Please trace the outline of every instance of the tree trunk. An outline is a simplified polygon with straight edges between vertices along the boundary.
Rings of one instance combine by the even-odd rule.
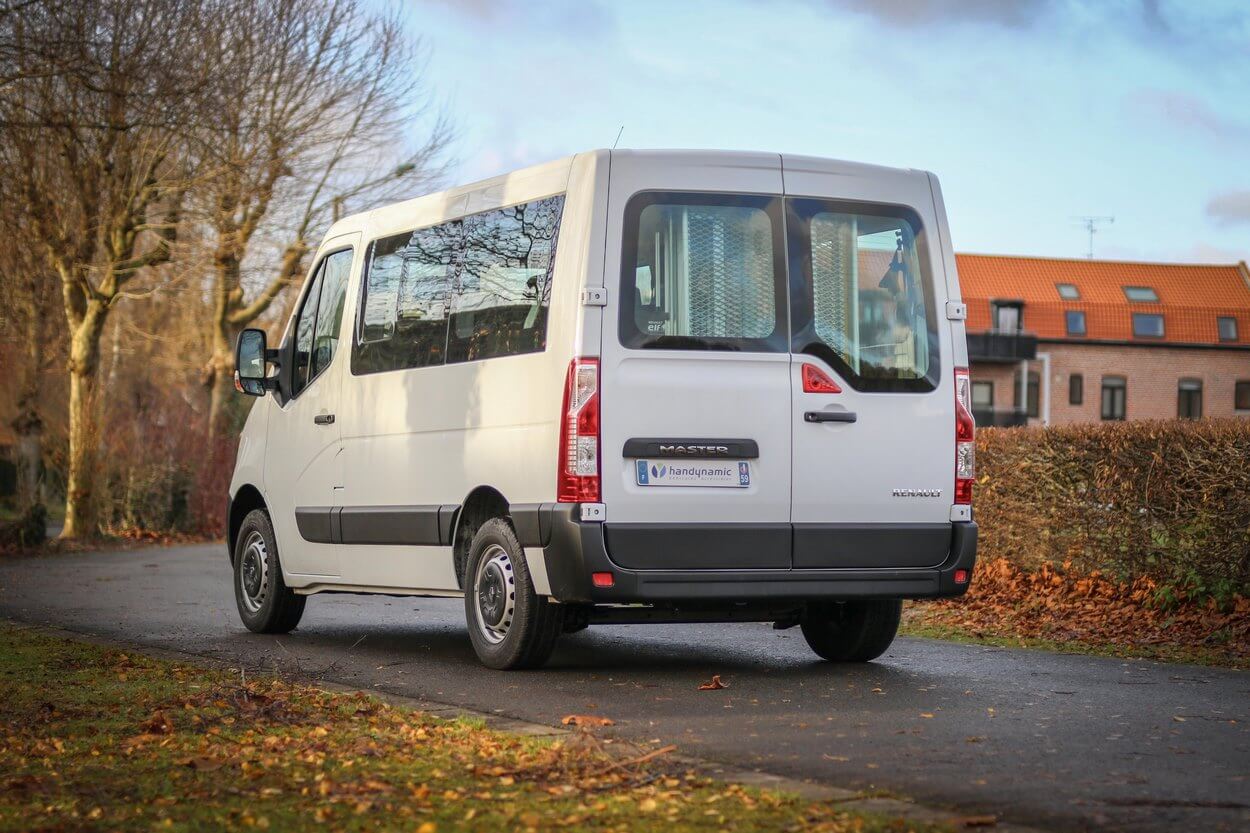
[[[16,414],[11,425],[17,437],[17,495],[20,509],[24,511],[41,502],[42,435],[43,427],[39,406],[43,364],[43,319],[40,311],[32,303],[28,316],[25,338],[25,363]]]
[[[97,375],[101,335],[107,308],[102,304],[92,301],[80,323],[72,329],[69,368],[70,391],[69,404],[69,449],[64,526],[60,537],[66,539],[94,535],[98,530],[98,521],[92,489],[98,439],[94,418]]]
[[[210,439],[225,433],[224,419],[229,396],[234,392],[233,379],[233,356],[229,348],[217,345],[211,358],[208,375],[209,400],[208,434]]]

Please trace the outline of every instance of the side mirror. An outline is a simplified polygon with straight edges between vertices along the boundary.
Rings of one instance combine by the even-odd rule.
[[[245,394],[253,396],[263,396],[268,388],[266,373],[267,341],[265,332],[259,329],[249,328],[240,333],[236,344],[235,375],[236,389]]]

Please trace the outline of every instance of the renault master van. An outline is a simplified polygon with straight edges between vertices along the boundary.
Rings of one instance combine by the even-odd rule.
[[[469,637],[482,663],[499,669],[541,666],[562,634],[599,624],[746,621],[799,627],[814,652],[832,662],[864,662],[882,655],[895,636],[903,599],[957,596],[969,587],[977,532],[971,513],[974,456],[964,317],[939,183],[927,172],[766,153],[598,150],[342,219],[328,231],[276,349],[261,330],[244,330],[237,343],[237,388],[257,398],[241,437],[228,505],[228,546],[239,613],[253,632],[287,632],[299,623],[308,595],[331,592],[463,597]]]

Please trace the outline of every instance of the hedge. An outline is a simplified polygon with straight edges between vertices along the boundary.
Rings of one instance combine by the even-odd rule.
[[[1158,583],[1166,595],[1223,599],[1250,594],[1250,420],[1214,419],[1198,421],[1140,421],[1043,428],[983,429],[977,433],[977,483],[973,499],[983,556],[1002,557],[1027,569],[1067,563],[1087,572],[1100,572],[1127,582],[1145,576]]]

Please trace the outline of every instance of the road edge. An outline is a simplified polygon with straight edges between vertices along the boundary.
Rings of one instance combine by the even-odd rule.
[[[950,825],[955,830],[972,828],[992,830],[996,833],[1046,833],[1040,829],[999,820],[988,824],[989,814],[974,816],[919,803],[906,798],[868,795],[864,792],[743,767],[702,757],[674,754],[667,759],[699,774],[719,781],[790,793],[806,800],[833,803],[850,810],[894,816],[913,822]],[[310,675],[289,675],[318,688],[337,693],[369,695],[389,705],[407,708],[445,719],[468,718],[480,720],[488,729],[521,736],[557,738],[574,734],[578,730],[529,721],[502,714],[480,711],[457,705],[370,688],[362,688]],[[0,623],[22,630],[98,646],[141,653],[153,658],[218,669],[237,669],[239,663],[204,655],[6,617],[0,617]],[[265,669],[264,674],[284,676],[282,672]]]

